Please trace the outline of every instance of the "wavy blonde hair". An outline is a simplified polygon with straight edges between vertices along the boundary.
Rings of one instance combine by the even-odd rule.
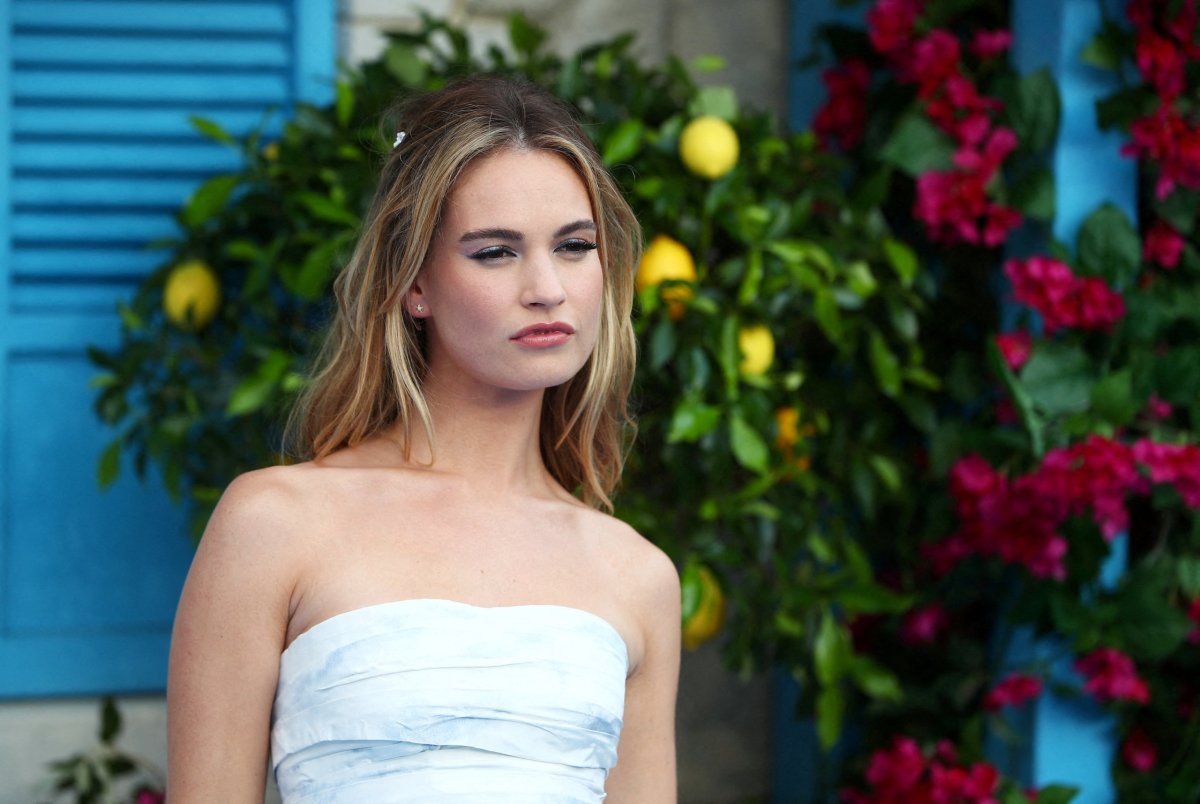
[[[598,340],[590,359],[572,379],[546,391],[541,414],[540,441],[542,459],[555,480],[594,507],[612,510],[610,496],[619,479],[633,423],[627,404],[637,352],[631,320],[634,269],[640,256],[640,231],[635,217],[580,124],[561,101],[533,84],[488,76],[464,79],[400,107],[391,117],[407,137],[387,157],[356,248],[334,283],[336,308],[311,378],[288,423],[288,445],[299,457],[319,459],[399,423],[406,459],[411,458],[412,434],[421,425],[433,444],[434,431],[421,385],[427,370],[422,330],[402,303],[428,258],[447,200],[458,178],[470,163],[503,149],[541,150],[557,154],[569,163],[586,187],[597,223],[597,240],[604,280]]]

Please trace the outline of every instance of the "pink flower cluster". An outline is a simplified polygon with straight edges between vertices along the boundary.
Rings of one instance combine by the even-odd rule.
[[[1146,233],[1143,246],[1143,259],[1148,262],[1153,262],[1167,269],[1173,269],[1178,265],[1185,245],[1185,240],[1170,224],[1159,218]]]
[[[995,342],[1009,368],[1014,372],[1019,370],[1029,358],[1032,352],[1032,339],[1029,333],[1023,330],[1016,330],[1011,332],[995,335]]]
[[[1007,676],[989,690],[984,699],[984,709],[990,712],[996,712],[1006,706],[1013,707],[1018,707],[1040,695],[1043,688],[1043,681],[1038,677],[1030,674],[1014,673]]]
[[[1133,0],[1127,9],[1135,36],[1135,60],[1139,71],[1158,96],[1160,103],[1152,114],[1134,121],[1131,127],[1131,142],[1121,149],[1125,155],[1157,162],[1159,171],[1156,187],[1156,196],[1162,200],[1178,185],[1193,189],[1200,189],[1200,126],[1193,113],[1185,111],[1187,104],[1179,102],[1186,92],[1187,65],[1200,58],[1200,46],[1196,40],[1198,16],[1195,0]]]
[[[851,804],[999,804],[998,791],[1001,776],[995,767],[982,761],[967,766],[959,762],[954,745],[942,740],[931,754],[927,756],[913,738],[901,735],[896,737],[890,747],[878,750],[871,756],[866,774],[867,791],[841,790],[842,801]]]
[[[1046,334],[1050,335],[1062,328],[1109,331],[1125,314],[1124,299],[1099,278],[1077,276],[1066,263],[1049,257],[1034,256],[1023,260],[1009,259],[1004,266],[1004,272],[1012,284],[1016,300],[1040,313]]]
[[[957,35],[940,27],[918,34],[918,21],[925,8],[925,0],[877,0],[867,13],[868,35],[874,49],[890,64],[900,82],[916,86],[919,105],[930,121],[955,141],[954,169],[929,172],[918,177],[914,214],[925,226],[932,241],[948,244],[963,243],[999,247],[1022,219],[1016,210],[993,201],[988,188],[1017,144],[1013,130],[997,125],[994,119],[1003,108],[999,100],[983,95],[963,67],[963,48]],[[868,67],[861,61],[850,61],[822,76],[830,98],[814,118],[814,130],[827,146],[835,144],[845,150],[860,142],[866,119],[866,97],[870,79]],[[966,49],[970,56],[982,63],[999,57],[1011,46],[1012,36],[1005,30],[975,31]]]
[[[1121,748],[1121,755],[1124,761],[1132,768],[1141,773],[1150,772],[1158,763],[1158,751],[1156,746],[1141,727],[1134,727],[1122,743]]]
[[[1102,702],[1115,701],[1129,701],[1144,704],[1149,702],[1149,690],[1144,680],[1138,675],[1135,665],[1129,656],[1114,648],[1099,648],[1076,660],[1075,669],[1085,678],[1084,691],[1093,695]]]
[[[1132,452],[1136,461],[1146,466],[1151,480],[1156,483],[1173,485],[1185,504],[1195,510],[1200,510],[1200,445],[1192,444],[1165,444],[1143,439],[1132,445]]]
[[[828,91],[828,102],[817,112],[813,122],[813,131],[825,147],[836,146],[844,151],[852,150],[861,140],[867,117],[867,98],[871,72],[864,61],[851,59],[839,66],[824,72],[821,77]]]

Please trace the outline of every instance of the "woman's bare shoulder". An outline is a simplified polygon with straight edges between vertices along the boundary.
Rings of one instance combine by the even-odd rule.
[[[629,596],[652,608],[664,606],[669,610],[678,606],[679,580],[677,568],[667,553],[624,521],[601,512],[593,512],[593,545],[613,574],[613,581]]]

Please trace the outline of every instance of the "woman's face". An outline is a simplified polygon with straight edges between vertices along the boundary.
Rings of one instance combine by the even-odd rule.
[[[527,391],[556,386],[570,379],[586,363],[597,341],[603,290],[603,273],[598,251],[596,221],[585,186],[564,158],[546,151],[506,149],[476,161],[463,172],[450,195],[428,259],[408,299],[409,311],[425,320],[431,382],[457,385],[462,393],[487,387],[499,390]]]

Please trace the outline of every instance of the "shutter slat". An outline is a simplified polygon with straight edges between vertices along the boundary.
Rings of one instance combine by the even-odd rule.
[[[140,243],[134,246],[121,246],[107,242],[102,249],[93,244],[81,244],[74,248],[62,242],[27,247],[14,257],[12,267],[18,283],[33,281],[46,277],[124,276],[137,279],[164,262],[168,252],[155,249],[149,249]]]
[[[18,248],[25,247],[23,241],[62,242],[127,242],[133,244],[145,243],[154,239],[179,234],[170,212],[142,213],[116,213],[91,211],[87,214],[49,211],[43,212],[28,212],[17,209],[11,217],[11,233]]]
[[[254,129],[266,119],[269,123],[268,130],[279,130],[279,115],[267,116],[262,108],[224,109],[214,106],[197,109],[163,103],[152,108],[114,105],[95,107],[36,106],[27,105],[15,107],[12,116],[14,134],[19,138],[27,135],[80,137],[93,136],[118,137],[195,137],[198,133],[188,120],[192,114],[211,120],[230,132],[245,132]]]
[[[79,177],[27,177],[14,183],[12,198],[16,209],[38,205],[45,206],[60,204],[89,207],[101,210],[125,207],[143,208],[148,207],[176,208],[183,204],[194,190],[201,176],[197,175],[193,177],[153,178],[124,176],[105,178]]]
[[[102,30],[179,32],[183,34],[220,31],[286,34],[290,23],[287,7],[277,2],[237,3],[209,2],[157,2],[150,0],[139,2],[82,2],[78,0],[26,0],[14,4],[12,14],[13,22],[19,33],[22,28],[76,30]]]
[[[132,65],[177,67],[181,66],[270,69],[285,70],[290,67],[290,51],[286,40],[270,37],[213,39],[191,35],[170,41],[165,47],[163,37],[100,36],[90,32],[85,35],[41,34],[21,36],[14,41],[13,54],[20,70],[22,64],[55,64],[118,65],[125,67]]]
[[[20,80],[14,88],[14,97],[18,104],[29,100],[68,102],[75,99],[83,99],[92,104],[97,102],[148,101],[158,102],[185,101],[201,104],[212,102],[235,101],[266,106],[287,102],[290,92],[290,76],[282,72],[255,71],[243,74],[222,74],[185,71],[174,73],[161,71],[127,72],[26,70],[20,73]]]
[[[12,148],[12,161],[16,171],[36,171],[68,174],[79,171],[94,173],[126,172],[132,175],[151,172],[180,170],[208,172],[226,172],[234,170],[239,165],[239,156],[230,149],[204,142],[184,142],[155,145],[152,140],[144,143],[107,143],[80,141],[76,142],[19,142]]]

